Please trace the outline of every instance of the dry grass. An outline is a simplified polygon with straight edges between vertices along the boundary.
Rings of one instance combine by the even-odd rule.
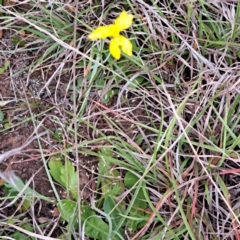
[[[15,6],[1,6],[0,29],[11,30],[18,35],[24,31],[23,40],[27,43],[22,47],[16,47],[16,51],[42,51],[41,56],[34,59],[26,72],[40,71],[44,79],[35,97],[48,96],[47,100],[53,108],[52,113],[44,112],[41,121],[31,114],[30,122],[37,128],[41,125],[45,128],[46,119],[61,130],[63,143],[58,141],[49,142],[52,153],[47,155],[42,151],[45,161],[45,169],[54,188],[47,165],[48,157],[60,153],[73,162],[78,173],[84,168],[92,178],[85,187],[92,191],[88,200],[92,208],[109,226],[109,237],[123,239],[240,239],[239,203],[240,121],[240,55],[239,34],[240,4],[236,1],[125,1],[77,1],[73,3],[24,1],[30,8],[26,11],[21,2],[16,2]],[[134,14],[134,24],[125,34],[132,40],[134,57],[123,56],[119,61],[115,61],[109,54],[107,43],[102,41],[90,42],[87,37],[91,30],[97,26],[111,23],[123,9]],[[69,225],[63,226],[60,219],[51,225],[55,229],[57,225],[65,234],[65,239],[84,239],[88,239],[87,220],[82,218],[79,210],[77,228]],[[33,218],[31,222],[32,230],[27,230],[16,223],[5,228],[7,216],[3,216],[1,227],[6,231],[19,231],[29,236],[44,239],[51,239],[52,230],[44,234],[44,229],[47,225],[42,226]],[[95,162],[103,158],[109,168],[105,170],[99,166],[100,172],[94,171],[84,160],[83,156],[92,156]],[[127,185],[125,177],[127,173],[132,173],[137,179],[131,186]],[[117,183],[121,189],[117,194],[111,187],[112,181],[119,174]],[[106,199],[115,201],[114,207],[107,212]],[[29,103],[28,95],[21,95],[16,91],[17,98],[24,98]],[[79,191],[78,209],[84,202]],[[112,215],[115,210],[119,213],[117,222]],[[108,196],[103,187],[108,187],[112,194]],[[22,79],[24,87],[27,92],[27,79]],[[49,78],[45,74],[50,68],[53,72]],[[63,87],[65,96],[58,97]],[[51,137],[56,140],[57,136],[51,131]],[[21,218],[16,212],[12,219]],[[103,147],[111,152],[101,153]],[[30,103],[28,104],[29,113],[33,111]],[[61,198],[54,189],[58,202]],[[0,134],[10,130],[2,129]],[[139,213],[133,212],[136,207]]]

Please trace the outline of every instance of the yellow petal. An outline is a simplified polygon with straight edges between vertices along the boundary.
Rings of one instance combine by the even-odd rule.
[[[110,42],[110,46],[109,48],[110,52],[115,59],[119,60],[121,55],[120,47],[118,38],[113,38]]]
[[[132,25],[133,17],[133,15],[126,13],[128,12],[123,11],[115,21],[115,25],[118,26],[119,30],[120,28],[120,31],[124,30],[128,28]]]
[[[132,56],[132,44],[129,39],[121,35],[119,37],[115,38],[113,38],[110,42],[110,52],[114,58],[118,60],[120,59],[121,54],[120,47],[124,53],[130,56]]]
[[[94,40],[106,38],[112,36],[111,34],[112,30],[113,29],[109,27],[111,26],[101,26],[99,27],[93,31],[92,32],[88,37],[90,40]]]
[[[94,30],[88,37],[90,40],[94,40],[101,39],[109,37],[114,37],[114,38],[119,36],[120,31],[121,31],[117,25],[112,24],[108,26],[101,26]]]
[[[130,40],[123,36],[120,36],[119,39],[120,46],[122,49],[122,51],[126,54],[130,56],[132,56],[132,44]]]

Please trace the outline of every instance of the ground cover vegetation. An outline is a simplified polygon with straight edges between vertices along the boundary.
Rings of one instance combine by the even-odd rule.
[[[239,202],[240,146],[240,5],[236,0],[221,1],[133,0],[114,0],[66,1],[56,0],[36,1],[0,0],[0,222],[0,239],[154,239],[240,239],[240,206]]]

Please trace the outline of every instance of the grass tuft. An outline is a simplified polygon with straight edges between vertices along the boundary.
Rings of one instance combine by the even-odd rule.
[[[240,126],[240,55],[239,22],[240,4],[236,1],[147,1],[75,1],[66,3],[62,1],[0,1],[0,145],[1,182],[0,195],[0,235],[17,239],[154,239],[240,239],[239,228],[239,205],[237,201],[239,194]],[[134,15],[134,24],[123,34],[131,40],[133,47],[133,57],[123,54],[117,62],[109,53],[109,39],[94,41],[88,39],[89,33],[97,27],[111,24],[123,10]],[[17,153],[8,156],[3,153],[22,146]],[[14,133],[23,138],[16,142]],[[16,188],[16,178],[22,183]],[[41,135],[47,130],[48,136]]]

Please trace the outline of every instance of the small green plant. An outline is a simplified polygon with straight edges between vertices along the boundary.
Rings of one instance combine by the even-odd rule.
[[[6,61],[5,60],[4,65],[1,69],[0,67],[0,74],[4,73],[8,68],[10,65],[10,61]]]
[[[86,237],[87,236],[97,239],[119,239],[119,236],[124,236],[124,231],[122,227],[126,226],[129,232],[133,233],[140,228],[144,226],[149,216],[146,210],[148,205],[142,189],[136,192],[136,190],[131,190],[134,197],[132,201],[130,201],[131,209],[125,217],[126,205],[128,204],[124,198],[120,203],[118,197],[124,192],[125,188],[130,189],[139,181],[139,178],[131,172],[127,172],[123,180],[119,171],[113,168],[112,159],[112,150],[108,147],[102,147],[99,151],[98,155],[99,161],[99,175],[97,183],[97,189],[103,193],[96,204],[97,207],[93,206],[92,209],[85,201],[81,206],[81,219]],[[54,179],[64,187],[69,193],[68,198],[60,201],[57,206],[63,220],[67,221],[70,226],[78,230],[78,214],[79,214],[77,202],[78,199],[77,174],[72,163],[67,159],[63,165],[61,158],[52,157],[49,162],[50,172]],[[124,219],[124,223],[120,222]]]
[[[79,212],[78,211],[78,207],[77,203],[78,197],[77,173],[74,168],[73,164],[67,159],[64,165],[59,158],[52,157],[49,162],[50,172],[54,179],[64,187],[69,190],[69,191],[74,199],[73,201],[69,195],[68,199],[61,200],[57,205],[58,209],[61,214],[62,219],[68,222],[69,227],[78,228],[78,220],[77,222]],[[85,201],[81,207],[81,220],[83,224],[85,235],[97,239],[107,239],[111,232],[109,226],[100,216],[96,215],[96,213]],[[113,239],[118,239],[116,235]]]
[[[78,199],[78,193],[77,176],[77,172],[76,172],[74,167],[70,161],[68,160],[65,161],[65,163],[64,165],[58,157],[52,156],[48,164],[50,169],[50,173],[53,177],[55,181],[56,181],[69,191],[72,197],[76,200]]]
[[[112,223],[113,231],[117,233],[121,236],[123,236],[123,227],[126,226],[129,232],[134,233],[138,229],[142,227],[147,221],[149,215],[146,211],[148,205],[146,200],[142,189],[137,192],[134,190],[131,192],[134,197],[129,203],[123,198],[120,202],[117,200],[120,194],[124,192],[126,188],[129,189],[133,187],[140,179],[130,172],[125,173],[124,182],[119,171],[112,168],[115,166],[112,163],[112,149],[104,147],[100,149],[99,156],[99,173],[98,186],[102,191],[103,194],[102,197],[104,199],[103,203],[103,207],[104,213],[108,215],[111,219]],[[128,214],[126,214],[126,208],[127,204],[131,206],[130,210]]]

